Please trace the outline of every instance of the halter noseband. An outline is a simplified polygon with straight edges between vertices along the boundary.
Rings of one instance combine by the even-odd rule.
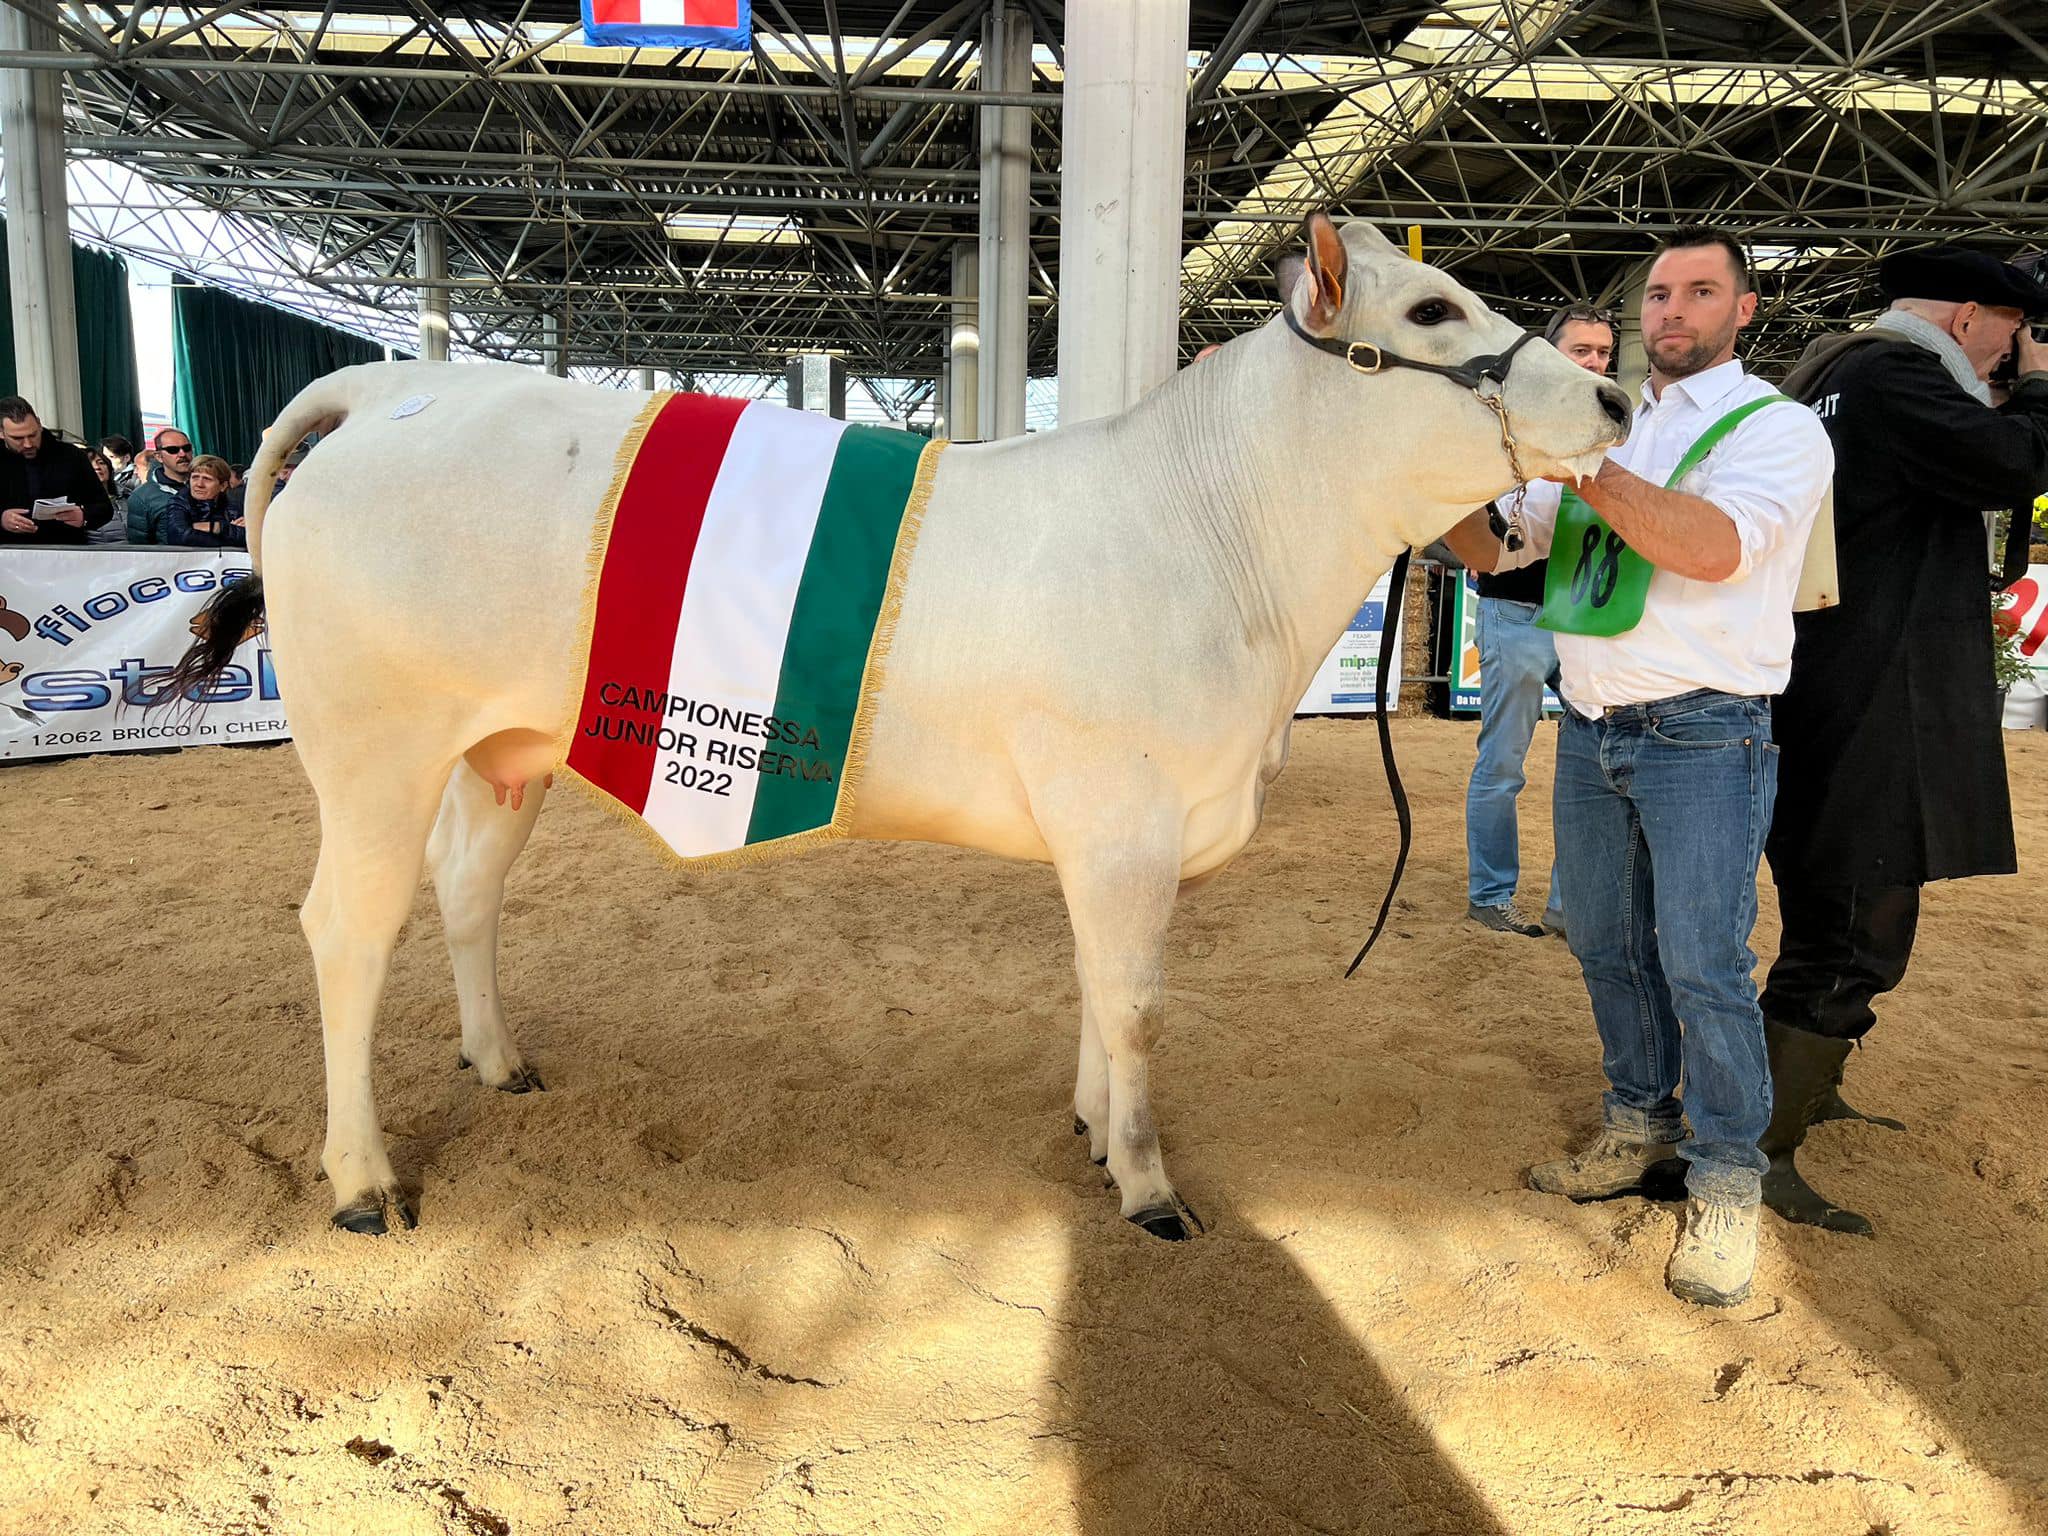
[[[1447,366],[1406,358],[1370,341],[1343,341],[1316,337],[1305,330],[1288,303],[1281,310],[1289,328],[1308,345],[1341,359],[1355,371],[1372,377],[1393,368],[1405,368],[1447,378],[1470,392],[1498,418],[1503,448],[1516,483],[1505,543],[1510,552],[1521,549],[1524,539],[1520,516],[1528,479],[1519,462],[1518,447],[1502,399],[1506,377],[1519,350],[1538,337],[1527,331],[1503,352],[1476,356],[1459,365]]]

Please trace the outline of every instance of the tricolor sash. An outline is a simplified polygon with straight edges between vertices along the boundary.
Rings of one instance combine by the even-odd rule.
[[[562,751],[565,767],[682,860],[734,860],[846,833],[866,749],[869,716],[941,442],[760,402],[658,393],[629,432],[594,538],[585,608],[588,645],[579,710]]]

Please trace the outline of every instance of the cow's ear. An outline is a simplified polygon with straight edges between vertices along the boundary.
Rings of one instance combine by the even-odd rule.
[[[1304,226],[1306,289],[1302,316],[1309,330],[1319,335],[1333,332],[1344,301],[1344,291],[1348,273],[1348,258],[1344,242],[1336,227],[1326,214],[1319,212],[1310,215]]]

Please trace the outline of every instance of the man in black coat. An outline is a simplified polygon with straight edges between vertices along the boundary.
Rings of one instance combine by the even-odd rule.
[[[1790,682],[1774,705],[1773,732],[1782,752],[1775,817],[1766,850],[1779,895],[1784,935],[1761,1000],[1775,1096],[1762,1198],[1788,1220],[1869,1235],[1869,1221],[1817,1194],[1794,1166],[1794,1155],[1815,1120],[1860,1117],[1838,1095],[1848,1051],[1876,1023],[1871,1001],[1903,979],[1916,931],[1922,883],[2016,870],[2016,860],[1993,662],[1985,512],[2014,507],[2022,521],[2048,482],[2048,345],[2033,340],[2024,318],[2048,313],[2048,286],[1985,253],[1947,246],[1893,254],[1879,269],[1890,310],[1867,331],[1816,340],[1784,383],[1784,391],[1817,411],[1835,447],[1834,501],[1841,603],[1798,616]],[[1992,409],[1986,379],[2016,349],[2020,375],[2005,406]]]
[[[0,436],[7,450],[0,457],[0,533],[0,542],[87,544],[89,531],[103,527],[112,516],[111,502],[84,449],[47,433],[30,404],[19,396],[0,398]],[[35,515],[35,502],[64,502],[62,509],[40,518]]]

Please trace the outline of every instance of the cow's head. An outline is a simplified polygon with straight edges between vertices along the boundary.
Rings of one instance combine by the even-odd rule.
[[[1414,526],[1398,529],[1408,542],[1420,545],[1440,536],[1447,525],[1441,507],[1468,509],[1507,491],[1515,482],[1498,415],[1481,397],[1492,393],[1505,413],[1521,469],[1528,477],[1590,475],[1608,449],[1626,438],[1632,412],[1626,392],[1574,365],[1546,341],[1532,339],[1445,272],[1409,258],[1369,223],[1351,220],[1341,227],[1319,213],[1304,226],[1304,251],[1281,264],[1282,296],[1302,334],[1349,351],[1349,363],[1317,354],[1310,342],[1289,338],[1320,371],[1316,407],[1337,430],[1329,440],[1371,442],[1381,463],[1393,447],[1410,494]],[[1475,385],[1408,364],[1458,369],[1488,357],[1506,361]],[[1398,521],[1404,514],[1390,506],[1384,510]]]

